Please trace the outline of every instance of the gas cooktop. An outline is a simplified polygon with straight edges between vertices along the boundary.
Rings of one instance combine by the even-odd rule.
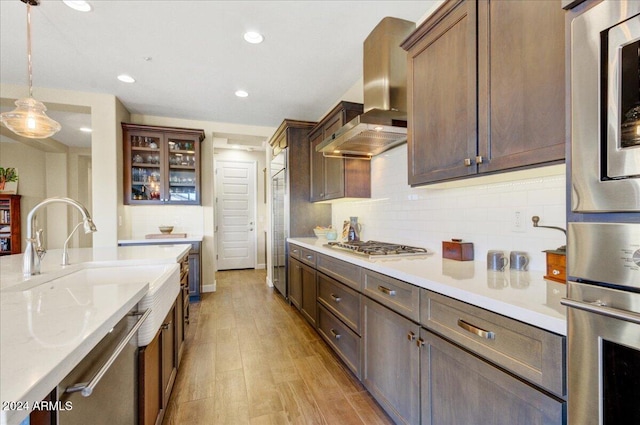
[[[328,246],[335,249],[340,249],[355,253],[360,255],[367,256],[371,259],[378,258],[417,256],[424,256],[432,253],[424,248],[408,246],[406,245],[375,241],[351,241],[349,242],[329,242]]]

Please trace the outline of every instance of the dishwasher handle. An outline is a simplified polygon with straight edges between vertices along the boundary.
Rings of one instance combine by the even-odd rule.
[[[150,314],[152,309],[147,309],[141,316],[129,332],[120,342],[114,350],[114,351],[109,358],[99,370],[91,379],[89,382],[77,383],[65,389],[65,393],[70,393],[81,392],[82,396],[89,397],[97,385],[121,353],[126,347],[129,342],[136,334],[139,329]]]

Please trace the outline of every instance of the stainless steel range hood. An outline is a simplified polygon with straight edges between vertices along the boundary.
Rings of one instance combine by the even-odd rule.
[[[316,147],[316,151],[322,152],[327,156],[373,156],[406,142],[407,136],[406,123],[407,109],[406,53],[399,45],[415,28],[415,23],[392,17],[385,17],[374,29],[364,42],[363,74],[364,90],[364,113],[352,120],[326,139]]]

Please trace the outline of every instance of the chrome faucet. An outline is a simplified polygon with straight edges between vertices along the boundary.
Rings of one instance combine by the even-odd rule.
[[[42,245],[41,237],[43,230],[41,229],[35,230],[36,224],[36,216],[39,209],[51,203],[65,203],[76,207],[82,213],[85,234],[92,233],[97,231],[88,211],[83,205],[73,199],[60,197],[52,197],[44,200],[38,204],[28,213],[27,220],[27,234],[26,241],[27,243],[24,255],[23,274],[25,277],[40,274],[41,261],[46,253],[46,249]],[[65,244],[63,255],[63,263],[65,262],[64,258],[66,253],[68,238]],[[78,226],[76,226],[71,234],[73,234]],[[68,257],[66,262],[68,263]]]

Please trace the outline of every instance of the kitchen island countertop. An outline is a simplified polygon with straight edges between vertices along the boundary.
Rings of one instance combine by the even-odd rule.
[[[499,272],[487,271],[485,261],[458,261],[440,258],[437,254],[421,257],[388,258],[371,260],[366,257],[328,247],[326,238],[288,238],[289,242],[315,251],[386,275],[520,321],[561,335],[566,335],[566,309],[560,303],[561,298],[566,297],[566,285],[543,279],[543,271],[511,271]]]
[[[63,250],[50,250],[44,258],[40,275],[27,278],[22,277],[22,254],[0,257],[0,314],[0,398],[4,407],[0,412],[0,424],[19,424],[30,412],[15,407],[32,406],[34,402],[42,400],[93,348],[146,294],[150,285],[159,276],[131,277],[123,271],[120,277],[117,270],[122,267],[173,265],[191,249],[189,244],[154,247],[81,248],[68,250],[72,266],[59,266]],[[102,278],[92,283],[88,277],[93,274],[77,273],[84,278],[75,280],[73,273],[89,268],[101,268],[110,267],[110,276],[118,276],[107,283]],[[48,284],[61,276],[66,278],[64,285]],[[8,402],[22,403],[4,406]]]

